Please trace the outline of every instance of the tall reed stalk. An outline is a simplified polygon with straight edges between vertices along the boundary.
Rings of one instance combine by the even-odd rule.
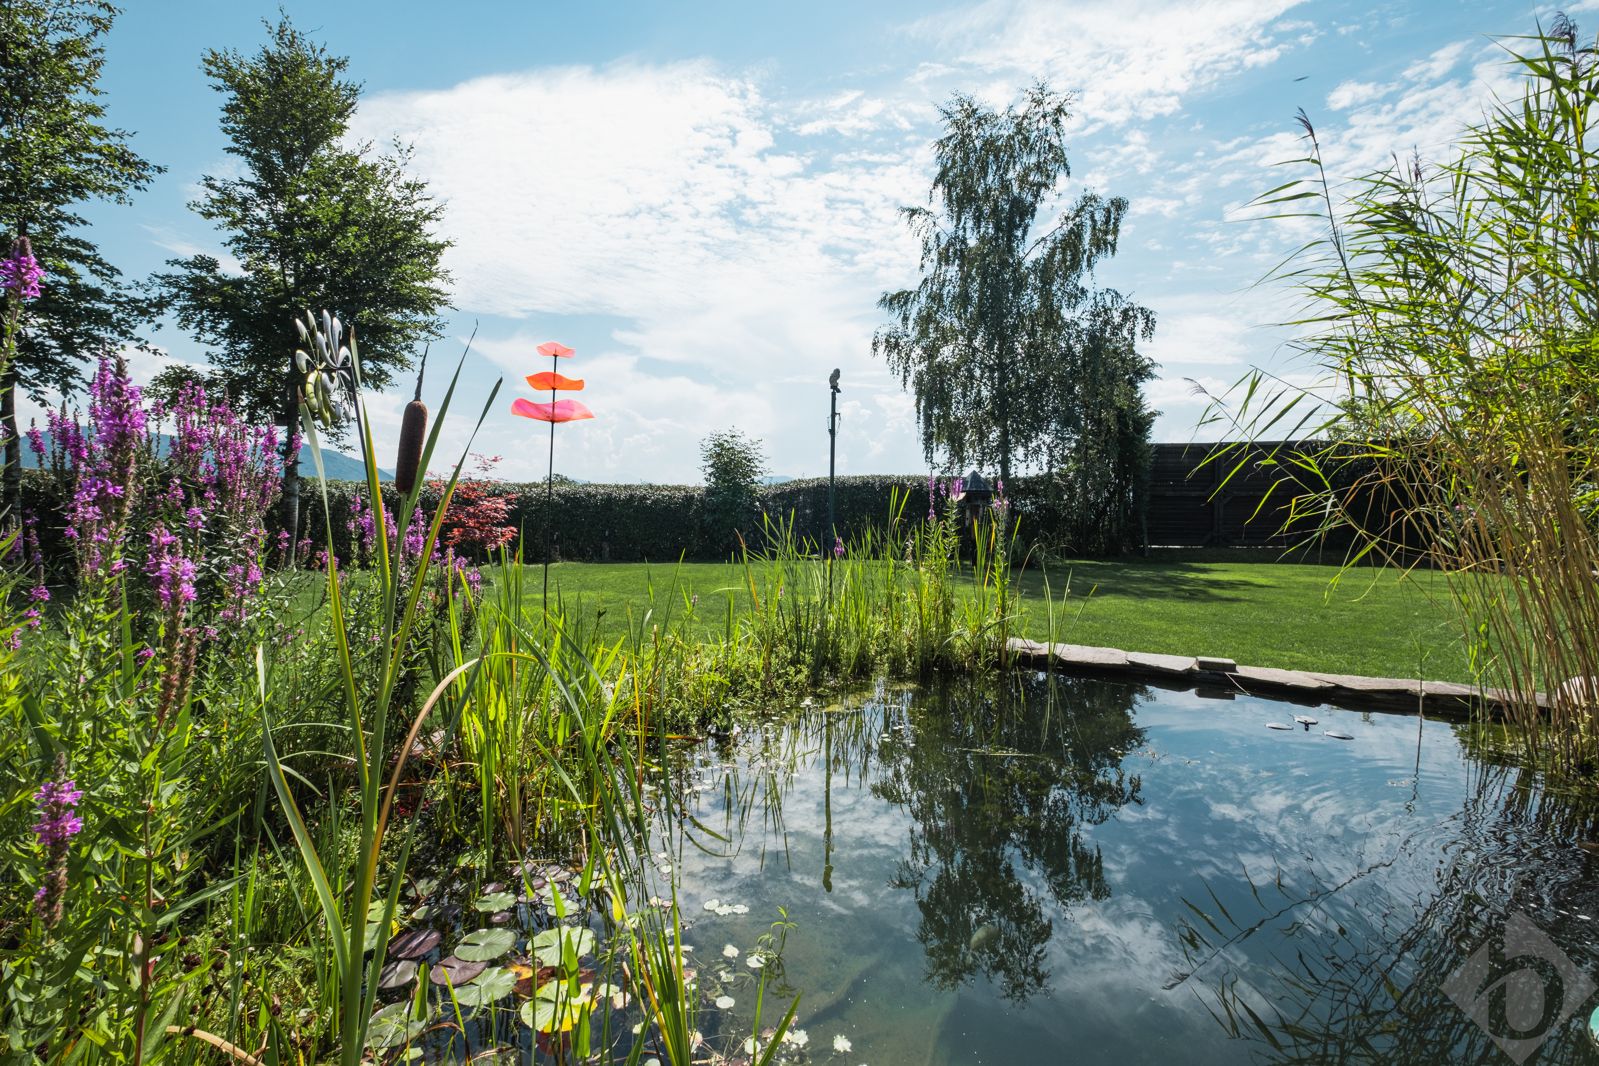
[[[1529,754],[1564,772],[1599,773],[1599,357],[1599,48],[1578,43],[1576,28],[1563,17],[1509,56],[1525,83],[1520,100],[1498,106],[1440,162],[1413,158],[1344,188],[1329,179],[1314,128],[1302,113],[1310,174],[1259,198],[1276,217],[1316,219],[1327,231],[1278,273],[1303,291],[1308,307],[1296,324],[1315,330],[1302,346],[1324,383],[1306,391],[1260,371],[1244,379],[1235,402],[1216,400],[1210,417],[1254,439],[1294,438],[1268,452],[1293,496],[1288,523],[1320,533],[1333,525],[1353,526],[1358,535],[1351,562],[1370,554],[1405,565],[1427,562],[1445,570],[1483,681],[1502,687]],[[1241,445],[1218,456],[1235,470],[1247,457]]]

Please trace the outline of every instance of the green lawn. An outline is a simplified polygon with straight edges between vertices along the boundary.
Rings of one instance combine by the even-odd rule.
[[[1346,573],[1334,587],[1335,567],[1165,556],[1161,558],[1078,562],[1020,575],[1025,635],[1041,640],[1050,636],[1046,578],[1055,603],[1056,640],[1142,651],[1226,656],[1246,664],[1374,675],[1470,681],[1467,659],[1440,574],[1366,568]],[[736,611],[747,603],[740,566],[691,562],[675,565],[563,563],[551,568],[551,592],[614,638],[650,607],[646,589],[653,582],[657,617],[668,608],[681,614],[685,595],[699,596],[696,614],[708,631],[722,628],[730,595]],[[530,592],[538,589],[538,568],[530,565],[526,579]]]

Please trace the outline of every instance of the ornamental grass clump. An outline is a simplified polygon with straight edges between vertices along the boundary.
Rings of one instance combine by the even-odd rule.
[[[1599,671],[1599,295],[1599,48],[1579,43],[1575,27],[1563,17],[1510,59],[1525,80],[1521,100],[1498,106],[1441,161],[1413,158],[1345,187],[1328,179],[1313,126],[1301,113],[1311,174],[1259,198],[1281,217],[1318,219],[1327,230],[1281,272],[1307,297],[1299,324],[1316,330],[1301,345],[1324,380],[1307,391],[1259,371],[1245,380],[1239,405],[1216,400],[1210,416],[1248,437],[1310,441],[1271,448],[1267,461],[1292,474],[1288,527],[1353,526],[1359,538],[1350,563],[1369,555],[1406,565],[1424,561],[1445,570],[1483,681],[1503,688],[1527,753],[1566,773],[1599,774],[1599,731],[1595,718]],[[1235,470],[1244,453],[1243,445],[1218,451],[1216,460]]]

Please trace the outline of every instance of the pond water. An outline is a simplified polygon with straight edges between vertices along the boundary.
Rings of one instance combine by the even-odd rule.
[[[686,810],[674,854],[660,858],[678,880],[686,933],[704,977],[729,981],[723,1028],[748,1031],[753,1000],[735,987],[750,947],[784,911],[792,924],[780,966],[769,972],[764,1026],[778,1018],[785,989],[803,993],[797,1020],[810,1061],[876,1066],[940,1063],[1599,1062],[1586,1031],[1599,972],[1599,899],[1592,817],[1492,752],[1481,731],[1447,723],[1250,698],[1217,699],[1118,681],[1021,675],[1003,685],[877,691],[833,707],[807,709],[693,750],[681,771]]]

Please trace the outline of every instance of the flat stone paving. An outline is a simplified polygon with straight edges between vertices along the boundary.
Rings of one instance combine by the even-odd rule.
[[[1460,683],[1377,677],[1239,665],[1226,658],[1130,652],[1115,648],[1059,643],[1053,645],[1012,637],[1006,645],[1016,661],[1038,668],[1138,675],[1214,690],[1219,682],[1245,692],[1380,709],[1418,711],[1443,717],[1464,717],[1476,709],[1500,710],[1508,703],[1505,692],[1495,689],[1481,689]],[[1547,696],[1539,693],[1538,705],[1548,707]]]

